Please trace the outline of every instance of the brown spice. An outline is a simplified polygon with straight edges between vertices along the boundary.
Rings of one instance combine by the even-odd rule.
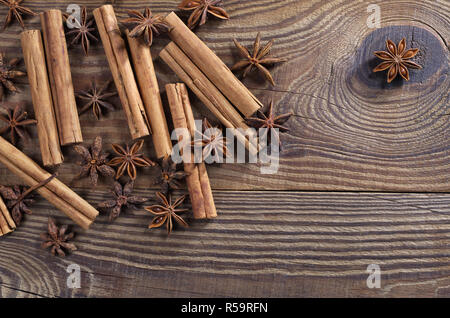
[[[75,35],[70,44],[73,45],[77,44],[81,42],[81,45],[83,49],[85,56],[89,56],[90,40],[98,42],[98,38],[93,34],[96,29],[93,25],[94,19],[88,19],[88,16],[86,7],[82,7],[80,21],[75,19],[75,29],[72,30],[66,33],[69,36]]]
[[[155,194],[160,201],[162,205],[155,205],[145,208],[146,210],[155,215],[155,216],[148,228],[157,228],[162,226],[166,223],[167,232],[169,236],[173,228],[173,222],[174,220],[179,224],[187,228],[188,226],[185,220],[178,215],[178,214],[187,212],[187,209],[177,209],[182,204],[186,197],[185,195],[177,199],[173,203],[170,194],[168,197],[160,192]]]
[[[35,13],[31,10],[21,5],[22,1],[24,0],[0,0],[0,4],[2,4],[10,8],[6,17],[3,29],[5,29],[11,22],[14,16],[17,20],[18,20],[23,29],[25,29],[24,23],[23,21],[22,14],[34,16],[38,14]]]
[[[51,252],[54,256],[58,255],[58,256],[62,257],[66,256],[66,253],[75,251],[78,248],[72,243],[68,242],[74,238],[74,233],[67,233],[68,228],[67,224],[60,227],[57,226],[54,219],[50,217],[48,221],[48,231],[40,235],[43,241],[42,245],[42,249],[51,248]]]
[[[89,148],[89,149],[81,145],[75,145],[74,150],[82,157],[82,161],[78,164],[82,167],[78,177],[84,177],[89,175],[92,185],[96,187],[98,180],[98,174],[111,177],[115,175],[114,169],[107,165],[106,161],[109,154],[102,152],[102,138],[98,135],[94,140],[92,145]]]
[[[137,176],[136,166],[145,167],[151,166],[155,166],[156,164],[148,158],[139,152],[143,146],[144,142],[142,139],[134,143],[130,148],[127,144],[126,149],[121,146],[117,144],[112,144],[112,147],[117,156],[110,161],[107,165],[114,166],[119,166],[116,175],[116,179],[119,179],[126,171],[131,179],[131,180],[135,180]]]
[[[130,18],[120,21],[126,24],[134,25],[134,28],[129,32],[130,37],[142,37],[147,45],[151,47],[153,40],[153,35],[157,36],[161,33],[170,31],[170,27],[168,23],[164,21],[164,17],[160,15],[153,15],[149,7],[145,9],[143,14],[138,11],[134,10],[129,10],[127,11]]]
[[[16,58],[9,61],[5,58],[5,53],[1,52],[0,55],[0,101],[2,100],[5,94],[5,89],[10,92],[15,93],[19,91],[15,86],[12,80],[18,77],[22,77],[26,75],[26,73],[15,69],[22,59]]]
[[[415,56],[420,51],[417,48],[406,50],[406,41],[404,37],[397,46],[390,39],[386,40],[386,46],[388,51],[378,51],[374,52],[375,56],[385,61],[374,68],[373,72],[378,72],[388,70],[387,75],[387,82],[390,83],[396,78],[398,74],[404,79],[408,81],[410,78],[408,68],[417,69],[421,69],[421,66],[409,60]]]
[[[192,143],[193,146],[200,145],[203,149],[202,153],[203,161],[210,159],[212,159],[212,162],[221,162],[224,157],[229,157],[229,151],[227,145],[227,139],[223,135],[222,131],[217,127],[219,126],[213,127],[205,117],[203,123],[203,132],[196,132],[202,137],[199,139],[195,139]]]
[[[260,33],[258,33],[253,46],[253,51],[251,55],[249,50],[242,45],[234,38],[234,42],[244,60],[238,62],[233,66],[231,68],[232,71],[244,69],[243,75],[244,79],[252,69],[256,67],[272,85],[275,85],[273,78],[269,71],[264,65],[272,65],[278,63],[288,61],[284,59],[268,56],[273,45],[274,41],[273,39],[270,41],[261,49],[261,37]]]
[[[57,175],[52,175],[52,176],[30,188],[15,185],[17,186],[10,187],[0,186],[0,193],[2,197],[6,202],[6,206],[10,209],[12,217],[16,225],[20,225],[23,218],[23,214],[33,214],[29,207],[34,201],[30,196],[32,192],[44,186],[53,179]]]
[[[134,182],[130,181],[123,186],[118,182],[114,182],[114,187],[112,192],[114,196],[114,199],[110,200],[100,203],[98,207],[104,209],[110,209],[110,213],[109,220],[112,221],[116,219],[120,214],[124,207],[129,208],[137,209],[136,205],[144,203],[149,200],[143,197],[135,196],[130,195],[133,192]]]
[[[257,129],[262,128],[266,128],[263,134],[263,136],[268,134],[273,128],[277,128],[281,132],[286,132],[290,130],[282,125],[294,114],[288,113],[276,116],[273,112],[273,101],[271,101],[268,112],[265,114],[259,110],[257,113],[258,117],[251,117],[246,119],[246,123],[247,121],[248,125]],[[274,130],[273,133],[281,147],[281,142],[280,138],[279,133]]]
[[[112,81],[105,82],[102,86],[98,87],[96,81],[93,81],[90,88],[86,91],[81,91],[75,95],[80,99],[87,100],[87,103],[82,106],[80,112],[79,110],[80,115],[92,108],[93,113],[97,120],[100,120],[102,115],[102,107],[110,111],[114,111],[115,109],[113,105],[105,100],[111,97],[117,95],[117,92],[105,92],[108,88],[111,85]]]
[[[181,181],[188,175],[185,171],[177,169],[178,164],[172,161],[171,157],[164,158],[159,166],[160,170],[160,174],[158,178],[158,184],[161,184],[162,192],[167,195],[171,189],[178,189],[181,185]]]
[[[2,135],[9,132],[10,136],[10,140],[13,145],[16,145],[16,136],[29,142],[30,137],[26,130],[25,126],[37,124],[37,121],[33,119],[27,119],[27,112],[23,111],[19,104],[13,109],[3,107],[6,111],[6,117],[4,114],[0,114],[0,120],[7,123],[7,126],[3,127],[0,131],[0,135]]]
[[[207,20],[207,15],[210,14],[220,19],[225,20],[230,19],[228,14],[222,7],[216,6],[222,2],[221,0],[183,0],[178,7],[180,9],[186,11],[192,11],[187,23],[188,27],[191,29],[195,28],[198,24],[200,26],[205,24]]]

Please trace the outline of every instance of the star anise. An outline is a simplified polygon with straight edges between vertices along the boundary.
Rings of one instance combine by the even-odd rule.
[[[249,50],[242,45],[235,39],[233,40],[240,53],[244,60],[237,62],[231,69],[232,71],[239,70],[245,68],[242,76],[245,78],[250,71],[255,67],[257,68],[272,85],[276,85],[273,78],[269,71],[264,65],[272,65],[278,63],[288,61],[284,59],[268,56],[273,45],[274,41],[273,39],[270,41],[261,49],[261,38],[260,33],[258,33],[253,46],[253,51],[251,55]]]
[[[414,69],[420,69],[421,66],[409,60],[415,56],[419,52],[418,48],[406,50],[406,41],[404,37],[397,46],[390,39],[386,40],[386,46],[388,51],[377,51],[373,54],[384,61],[374,68],[373,72],[377,72],[381,71],[388,70],[387,77],[387,82],[390,83],[396,78],[399,73],[402,78],[408,81],[410,77],[408,67]]]
[[[257,117],[252,117],[245,119],[248,125],[257,129],[261,128],[265,128],[262,136],[268,135],[269,131],[272,131],[276,139],[281,147],[281,142],[279,134],[276,130],[273,130],[273,128],[279,129],[279,132],[286,132],[290,130],[282,125],[294,114],[288,113],[277,116],[273,113],[273,101],[271,101],[268,112],[265,114],[259,110],[257,112]]]
[[[16,185],[12,187],[6,187],[4,186],[0,187],[0,192],[3,198],[6,202],[7,207],[11,209],[11,215],[16,225],[20,225],[23,218],[23,214],[33,214],[29,207],[31,205],[35,202],[27,192],[26,187]],[[27,198],[22,194],[28,194]]]
[[[13,18],[14,17],[18,20],[21,25],[23,29],[25,28],[22,16],[22,14],[36,16],[34,15],[38,15],[31,10],[25,7],[20,5],[23,1],[24,0],[0,0],[0,4],[2,4],[8,7],[9,7],[8,15],[7,16],[4,25],[3,29],[4,29],[9,25]]]
[[[13,84],[12,80],[18,77],[22,77],[26,75],[26,73],[15,69],[17,65],[22,61],[18,58],[13,59],[9,62],[5,57],[5,53],[1,52],[0,55],[0,102],[3,98],[5,89],[10,92],[15,93],[19,90]]]
[[[173,227],[173,219],[179,224],[187,228],[188,226],[185,220],[178,215],[178,214],[187,212],[187,209],[177,209],[183,202],[186,197],[185,195],[177,199],[173,203],[170,194],[167,198],[162,192],[157,192],[156,195],[160,201],[162,205],[155,205],[148,207],[144,208],[155,216],[148,228],[157,228],[162,226],[166,224],[168,234],[169,236],[171,232]]]
[[[190,16],[188,20],[188,28],[193,29],[198,25],[200,26],[205,24],[207,20],[208,13],[220,19],[226,20],[230,18],[228,14],[222,7],[216,6],[222,2],[221,0],[183,0],[178,7],[180,9],[186,11],[193,11]]]
[[[158,184],[160,184],[162,188],[162,193],[166,194],[172,189],[178,189],[180,186],[180,181],[184,179],[188,174],[182,170],[177,170],[177,164],[172,161],[171,157],[165,157],[160,165],[160,174],[158,178]]]
[[[62,257],[66,256],[66,252],[72,252],[77,250],[77,247],[72,243],[68,242],[74,238],[74,233],[67,233],[68,229],[68,225],[64,225],[58,228],[53,218],[49,217],[48,224],[48,232],[44,233],[41,233],[40,237],[44,241],[42,244],[42,248],[45,249],[51,247],[51,251],[52,255]]]
[[[6,116],[4,114],[0,114],[0,120],[6,122],[7,126],[3,127],[0,131],[0,136],[8,132],[10,133],[10,140],[13,145],[17,144],[16,143],[16,135],[23,139],[28,140],[29,136],[26,130],[25,126],[35,124],[38,122],[33,119],[27,119],[27,112],[23,111],[19,104],[13,110],[9,108],[5,107],[3,108],[7,111]]]
[[[199,139],[195,139],[192,143],[193,146],[202,146],[203,149],[202,154],[203,160],[210,160],[213,162],[221,162],[224,157],[228,157],[229,151],[227,145],[227,139],[223,135],[222,130],[217,127],[219,126],[213,127],[205,117],[203,123],[203,132],[197,131],[197,134],[202,137]]]
[[[156,164],[148,158],[138,152],[142,149],[144,141],[142,139],[134,143],[130,148],[127,144],[126,149],[121,146],[117,144],[111,144],[114,151],[118,156],[112,159],[107,165],[114,166],[119,166],[116,175],[116,179],[119,179],[126,171],[131,179],[135,180],[137,176],[136,166],[145,167],[151,166],[155,166]]]
[[[77,97],[88,102],[84,105],[83,105],[80,111],[80,115],[84,113],[91,108],[92,108],[94,115],[98,121],[101,119],[102,113],[102,107],[114,112],[114,106],[110,103],[105,100],[111,97],[117,95],[117,92],[105,92],[113,81],[108,81],[104,83],[104,85],[99,88],[97,85],[96,81],[93,81],[89,90],[77,93]]]
[[[75,28],[67,33],[68,36],[75,35],[70,44],[75,45],[81,42],[82,47],[85,55],[87,56],[89,55],[90,41],[91,40],[98,42],[98,38],[92,33],[97,29],[93,25],[95,19],[92,18],[88,20],[88,16],[86,7],[82,7],[80,21],[74,19]]]
[[[137,209],[136,205],[144,203],[149,200],[142,197],[136,196],[131,195],[134,185],[134,181],[130,181],[123,186],[118,182],[114,182],[113,193],[115,199],[110,200],[100,203],[98,207],[104,209],[111,209],[109,218],[111,222],[120,215],[123,207]]]
[[[170,29],[170,25],[166,22],[163,16],[159,15],[153,15],[149,8],[145,8],[144,15],[138,11],[134,10],[129,10],[127,11],[130,18],[123,20],[122,19],[122,23],[133,25],[134,27],[130,33],[130,37],[140,37],[142,36],[145,42],[149,46],[151,46],[153,41],[153,35],[157,36],[164,32],[168,32]]]
[[[82,161],[79,163],[81,166],[81,170],[78,177],[84,177],[89,175],[92,185],[96,187],[98,180],[98,175],[99,173],[104,176],[109,176],[111,177],[115,175],[114,169],[107,165],[106,160],[109,155],[110,154],[102,152],[102,138],[98,135],[94,140],[92,145],[89,148],[89,149],[81,145],[75,145],[74,150],[82,157]]]
[[[17,185],[12,187],[0,186],[0,194],[5,201],[6,206],[10,209],[12,217],[16,225],[20,225],[23,218],[23,214],[33,214],[29,207],[29,206],[35,202],[32,198],[31,193],[41,187],[44,186],[53,179],[57,175],[53,175],[45,180],[39,183],[34,186],[29,188]]]

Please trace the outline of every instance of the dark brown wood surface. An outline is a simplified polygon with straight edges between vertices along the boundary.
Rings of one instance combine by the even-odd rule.
[[[100,216],[89,232],[75,227],[78,251],[65,259],[59,259],[40,249],[39,233],[44,232],[49,214],[66,224],[71,222],[43,200],[38,199],[32,213],[12,235],[0,238],[0,297],[128,297],[179,297],[240,296],[244,297],[375,296],[388,297],[407,296],[450,297],[450,173],[449,39],[450,5],[443,1],[330,1],[264,0],[248,1],[228,0],[223,3],[232,18],[225,22],[212,19],[195,32],[230,66],[239,58],[232,41],[234,37],[249,47],[260,30],[264,41],[276,38],[273,55],[290,58],[288,62],[272,68],[278,86],[272,87],[253,74],[243,81],[266,105],[274,99],[276,113],[292,112],[296,115],[287,123],[291,131],[282,137],[283,147],[279,172],[275,175],[262,175],[257,164],[227,164],[208,167],[219,214],[218,219],[207,222],[190,220],[190,230],[178,229],[168,238],[163,230],[147,230],[151,215],[142,210],[121,216],[115,223],[109,223],[106,215]],[[397,43],[404,35],[408,45],[422,49],[416,60],[424,69],[411,72],[411,82],[396,80],[390,85],[385,84],[385,73],[372,74],[371,70],[378,62],[372,51],[384,49],[384,40],[389,37]],[[111,76],[101,43],[93,43],[90,57],[84,57],[80,47],[69,50],[75,90],[86,89],[92,79],[108,80]],[[116,99],[117,110],[98,122],[90,112],[80,117],[84,141],[89,144],[99,133],[107,144],[129,142],[130,138],[120,102]],[[103,179],[93,191],[86,180],[73,180],[78,170],[76,153],[65,147],[65,164],[58,169],[61,179],[94,205],[108,198],[111,181]],[[0,47],[10,57],[21,56],[19,24],[15,23],[0,34]],[[141,170],[136,186],[138,193],[153,198],[156,169]],[[66,266],[78,263],[82,269],[82,289],[67,289]],[[53,8],[64,10],[71,1],[39,1],[25,0],[23,4],[38,12]],[[369,29],[366,24],[368,5],[374,2],[381,6],[381,29]],[[163,62],[155,57],[155,65],[161,88],[178,79]],[[369,289],[366,285],[368,264],[379,264],[382,272],[380,289]],[[32,114],[31,98],[26,80],[20,80],[21,93],[7,98],[7,102],[23,102]],[[148,1],[115,1],[116,13],[125,16],[126,9],[143,9]],[[176,9],[178,0],[151,1],[154,13],[166,14]],[[36,130],[31,129],[33,141],[20,147],[39,163]],[[20,182],[4,168],[0,167],[0,184],[15,184]],[[197,118],[210,115],[200,103],[192,96]],[[154,58],[169,39],[157,38],[152,49]],[[25,19],[27,28],[40,28],[39,17]],[[91,11],[104,1],[79,1]],[[152,158],[151,138],[146,138],[146,153]],[[0,17],[6,17],[6,9],[0,6]]]

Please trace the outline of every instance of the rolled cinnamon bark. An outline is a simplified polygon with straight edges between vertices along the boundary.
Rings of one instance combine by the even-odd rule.
[[[16,227],[14,222],[11,216],[9,211],[6,206],[2,198],[0,196],[0,236],[5,235],[12,232]]]
[[[164,20],[169,23],[172,28],[169,34],[170,38],[177,44],[192,61],[224,95],[246,118],[255,113],[262,105],[257,99],[230,70],[214,52],[190,30],[173,11]]]
[[[69,59],[63,26],[62,12],[58,10],[50,10],[40,14],[44,40],[44,44],[46,55],[48,72],[59,134],[60,141],[61,145],[65,145],[83,142],[75,97],[72,79]]]
[[[186,179],[193,209],[194,218],[198,219],[209,218],[213,218],[217,216],[217,214],[208,177],[204,163],[197,165],[194,162],[193,156],[191,153],[191,163],[184,163],[185,172],[189,174]],[[194,119],[186,88],[184,84],[166,84],[166,89],[173,121],[175,128],[182,128],[187,129],[190,135],[193,135],[195,128]],[[178,137],[180,142],[182,141],[179,135]]]
[[[40,147],[43,164],[45,166],[53,166],[61,164],[64,159],[61,151],[55,114],[47,70],[44,49],[40,30],[30,30],[22,32],[21,37],[22,48],[29,81],[37,126]]]
[[[230,103],[227,99],[216,87],[175,43],[171,42],[160,52],[160,56],[163,60],[196,95],[226,128],[240,128],[245,131],[249,128],[245,123],[243,118]],[[245,145],[251,155],[257,156],[257,143],[253,142],[256,138],[251,138],[247,139],[239,130],[234,130],[233,133],[237,137],[238,141]]]
[[[199,172],[194,162],[193,154],[189,163],[185,162],[183,163],[185,172],[187,173],[186,181],[191,201],[194,218],[198,219],[202,219],[206,218],[205,204],[200,182]],[[180,94],[179,87],[180,84],[166,84],[166,90],[172,116],[173,124],[175,129],[188,129],[188,127],[184,111],[183,100]],[[182,136],[178,136],[178,141],[182,143]]]
[[[226,98],[218,89],[202,72],[178,46],[175,42],[171,42],[160,52],[160,56],[169,66],[191,89],[216,117],[225,123],[228,122],[234,127],[238,128],[247,129],[248,127],[245,123],[244,119]]]
[[[134,69],[140,89],[146,112],[151,128],[154,147],[157,158],[164,158],[171,155],[172,145],[170,136],[164,111],[152,58],[150,47],[145,44],[141,39],[131,37],[127,30],[127,37],[134,66]]]
[[[97,216],[99,212],[87,202],[55,177],[44,186],[35,190],[56,207],[62,211],[76,223],[82,227],[87,229]],[[20,178],[31,187],[36,185],[49,178],[51,174],[42,169],[36,163],[15,147],[0,136],[0,162],[4,164],[9,170]]]
[[[127,51],[125,42],[122,38],[114,10],[111,5],[105,5],[93,11],[98,30],[101,38],[110,68],[124,111],[126,115],[131,135],[133,139],[141,138],[150,134],[150,128],[145,109],[133,72]]]
[[[213,218],[217,217],[217,213],[215,205],[208,175],[205,163],[202,162],[197,165],[199,177],[200,184],[203,196],[204,204],[205,206],[206,218]],[[189,99],[187,90],[185,85],[182,84],[177,87],[180,95],[182,99],[182,103],[184,108],[184,112],[186,119],[187,127],[189,130],[191,136],[195,136],[195,120],[192,109]]]

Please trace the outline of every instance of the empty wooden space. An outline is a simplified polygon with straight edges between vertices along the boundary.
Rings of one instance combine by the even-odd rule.
[[[262,175],[258,164],[224,164],[207,167],[220,217],[212,221],[189,220],[190,229],[177,228],[168,238],[163,230],[147,230],[152,216],[143,210],[123,214],[113,224],[102,214],[88,232],[75,226],[77,251],[63,260],[40,248],[39,234],[45,231],[48,215],[55,216],[60,223],[71,222],[40,197],[32,213],[13,234],[0,238],[0,297],[126,297],[130,296],[145,297],[294,297],[329,296],[352,297],[450,296],[450,136],[449,69],[450,5],[447,1],[372,1],[224,0],[224,6],[232,18],[226,22],[212,19],[196,30],[197,35],[231,67],[239,58],[233,38],[248,46],[252,45],[257,33],[261,32],[264,43],[275,37],[273,54],[290,60],[271,69],[277,84],[274,88],[252,73],[243,82],[266,106],[273,100],[276,113],[294,112],[287,125],[291,130],[282,136],[283,146],[278,174]],[[416,60],[424,69],[412,71],[409,83],[398,79],[387,85],[385,72],[371,73],[379,61],[372,52],[384,49],[387,37],[397,43],[406,37],[407,47],[421,48]],[[119,99],[112,99],[117,109],[98,122],[90,112],[80,116],[83,137],[87,145],[99,134],[104,138],[105,150],[111,152],[109,144],[131,142]],[[85,58],[80,47],[68,48],[75,91],[87,89],[92,79],[106,80],[112,77],[101,43],[92,43],[90,56]],[[87,180],[74,180],[78,170],[76,153],[69,147],[64,147],[65,163],[58,169],[59,178],[94,206],[109,197],[110,180],[102,179],[94,190]],[[152,50],[167,117],[169,113],[164,84],[180,81],[156,55],[170,40],[166,37],[155,38]],[[14,23],[0,34],[0,47],[7,57],[21,56],[20,25]],[[142,169],[135,186],[138,194],[153,198],[156,190],[156,168]],[[72,0],[38,1],[25,0],[23,4],[38,13],[54,7],[65,12]],[[21,93],[8,97],[7,102],[24,102],[28,111],[32,113],[31,95],[26,79],[17,82]],[[80,264],[82,272],[81,289],[68,289],[66,267],[71,264]],[[143,10],[149,1],[115,0],[117,15],[125,17],[127,9]],[[378,4],[381,9],[381,28],[371,29],[366,26],[368,4]],[[153,13],[166,14],[177,11],[178,0],[158,0],[150,3]],[[366,284],[370,263],[381,267],[381,288],[369,289]],[[40,163],[36,129],[32,128],[33,141],[21,147],[25,153]],[[196,118],[207,116],[215,122],[204,106],[192,95]],[[17,184],[18,180],[4,168],[0,167],[0,184]],[[89,13],[106,2],[98,0],[76,2],[88,6]],[[28,29],[40,28],[39,17],[24,19]],[[154,152],[150,138],[146,138],[145,152],[151,157]],[[7,15],[6,7],[0,6],[0,20]]]

